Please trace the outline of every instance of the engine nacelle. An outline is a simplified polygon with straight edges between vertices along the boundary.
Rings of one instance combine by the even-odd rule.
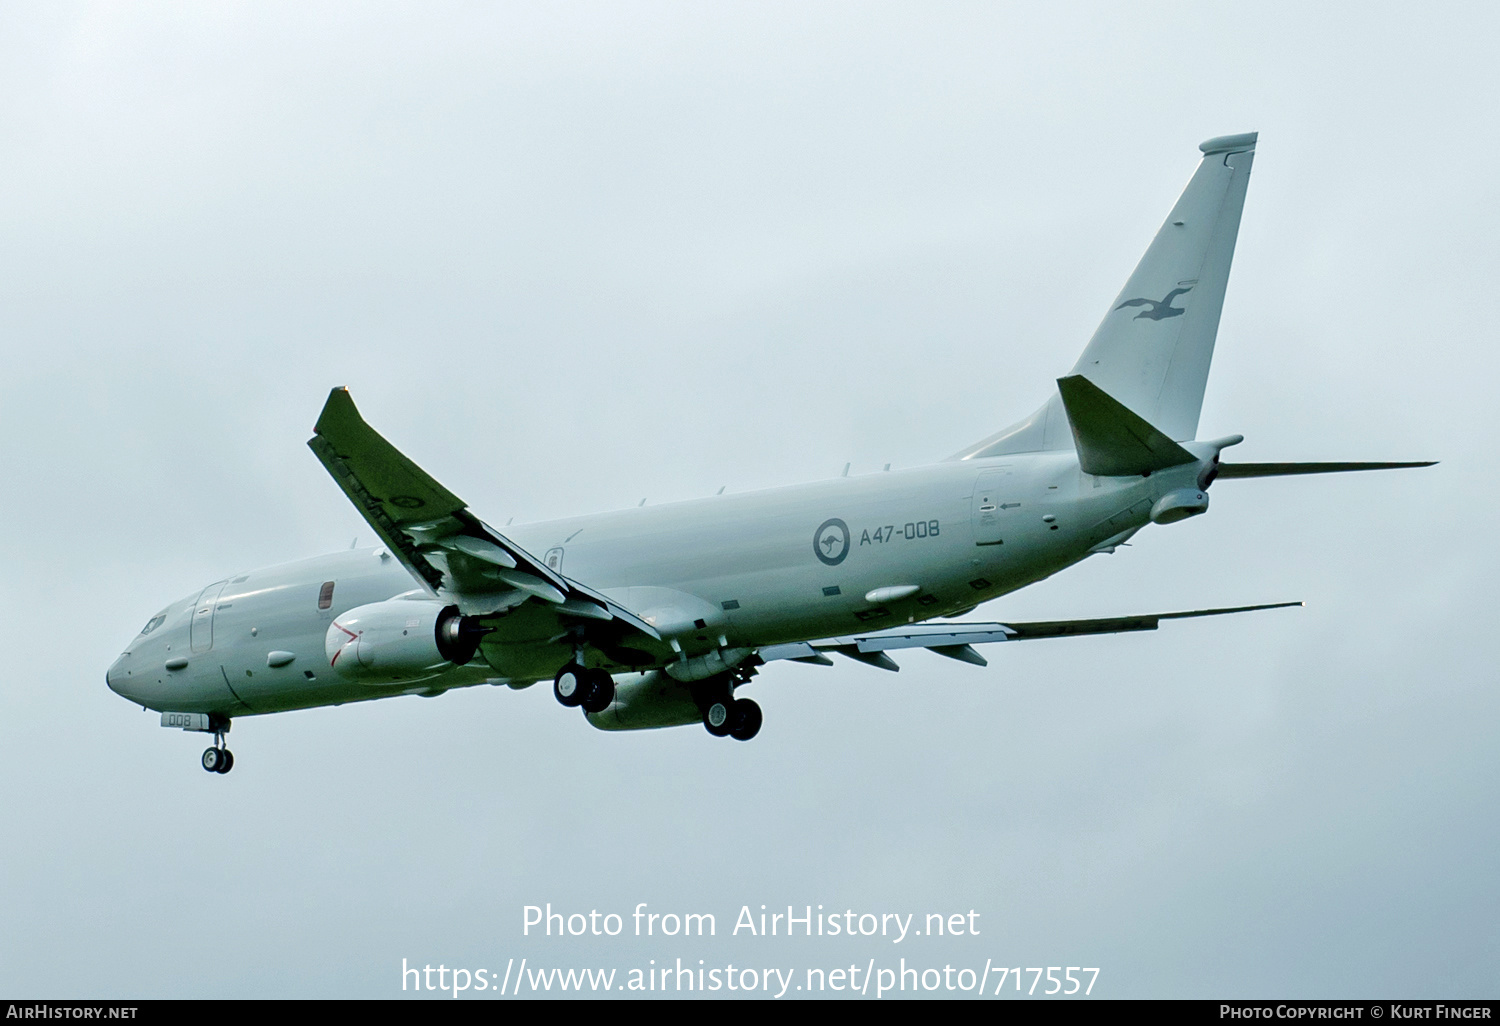
[[[470,661],[477,650],[479,633],[471,629],[455,606],[445,606],[435,601],[394,599],[353,608],[336,618],[325,635],[325,654],[333,670],[344,678],[367,684],[406,683],[428,679]]]
[[[657,669],[643,674],[623,674],[615,678],[615,701],[603,712],[587,714],[587,720],[601,730],[640,730],[685,725],[701,722],[702,714],[688,686]]]

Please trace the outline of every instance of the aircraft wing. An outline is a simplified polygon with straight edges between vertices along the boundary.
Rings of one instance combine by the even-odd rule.
[[[590,621],[612,622],[611,645],[620,645],[623,631],[660,641],[653,627],[605,596],[559,574],[472,514],[467,505],[395,448],[363,420],[346,388],[332,390],[308,444],[338,485],[394,555],[430,595],[456,604],[463,615],[482,615],[506,611],[529,601],[539,603],[556,616],[562,630]]]
[[[968,623],[922,624],[807,642],[768,646],[757,653],[764,662],[785,659],[831,665],[825,653],[834,652],[885,669],[896,671],[900,668],[886,652],[897,649],[924,648],[941,655],[982,666],[988,662],[971,646],[995,642],[1154,630],[1162,620],[1221,615],[1303,605],[1297,601],[1236,607],[1157,613],[1111,618],[1005,623]]]

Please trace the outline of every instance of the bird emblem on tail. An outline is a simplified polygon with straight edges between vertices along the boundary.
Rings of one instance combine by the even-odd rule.
[[[1151,309],[1143,310],[1132,319],[1146,318],[1158,321],[1185,313],[1185,309],[1170,305],[1175,298],[1190,291],[1192,286],[1172,289],[1161,301],[1144,298],[1132,298],[1121,303],[1115,310],[1122,309],[1126,307],[1149,306]]]

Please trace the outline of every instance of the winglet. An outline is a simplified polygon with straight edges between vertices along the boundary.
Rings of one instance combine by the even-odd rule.
[[[1081,374],[1058,379],[1057,385],[1073,434],[1081,468],[1086,473],[1104,476],[1137,475],[1193,462],[1197,458]]]

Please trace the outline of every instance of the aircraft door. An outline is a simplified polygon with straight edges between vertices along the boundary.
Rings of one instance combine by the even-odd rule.
[[[1010,512],[1020,507],[1020,500],[1012,494],[1016,486],[1014,476],[1009,466],[984,471],[976,481],[971,501],[971,518],[976,545],[998,545],[1003,543],[1005,531],[1014,523]]]
[[[219,596],[228,582],[222,581],[207,586],[200,595],[196,604],[190,626],[191,651],[195,653],[205,652],[211,649],[213,640],[212,630],[214,616]]]

